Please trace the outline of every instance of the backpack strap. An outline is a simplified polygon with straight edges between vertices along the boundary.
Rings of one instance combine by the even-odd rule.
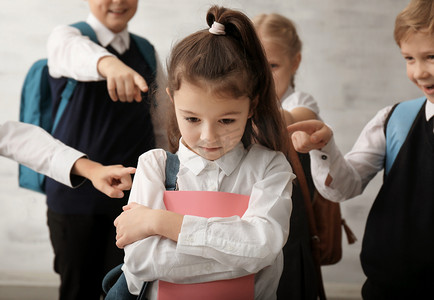
[[[123,272],[121,268],[123,264],[120,264],[107,273],[104,278],[102,284],[104,292],[107,294],[112,287],[113,287],[116,282],[117,286],[117,289],[120,289],[126,292],[128,292],[127,282],[126,281],[125,276],[122,276]],[[178,156],[166,150],[167,159],[166,160],[166,178],[165,182],[166,190],[177,190],[176,180],[179,169],[180,162]],[[148,281],[145,281],[143,285],[137,298],[137,300],[146,300],[146,294],[149,283]]]
[[[177,175],[179,171],[179,168],[180,164],[178,156],[168,151],[166,151],[167,158],[166,161],[166,177],[165,184],[166,190],[170,190],[172,191],[177,190]]]
[[[312,255],[314,262],[317,280],[317,286],[318,298],[321,300],[326,300],[325,288],[322,275],[320,258],[320,254],[317,225],[315,219],[314,213],[311,201],[311,195],[308,186],[307,180],[301,163],[298,155],[294,147],[291,139],[289,139],[290,143],[289,152],[289,160],[292,168],[296,176],[297,183],[301,192],[306,212],[309,230],[310,234],[312,238],[311,243],[312,249]]]
[[[75,79],[69,78],[65,87],[61,95],[61,100],[58,107],[51,132],[54,132],[63,113],[72,95],[77,84],[77,82]],[[92,28],[88,23],[84,22],[79,22],[69,25],[78,29],[79,29],[82,35],[87,36],[95,43],[99,43],[96,34]]]
[[[92,28],[87,22],[82,21],[69,25],[76,28],[80,30],[81,34],[90,38],[90,40],[94,42],[95,43],[99,44],[96,34]]]
[[[389,172],[400,150],[403,143],[404,143],[418,113],[422,107],[426,100],[426,97],[422,97],[416,99],[399,103],[391,112],[392,113],[388,116],[388,120],[385,126],[386,144],[385,173],[386,176]]]

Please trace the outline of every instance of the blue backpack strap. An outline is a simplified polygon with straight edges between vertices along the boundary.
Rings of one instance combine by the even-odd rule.
[[[72,95],[77,84],[77,82],[75,79],[69,78],[65,87],[61,95],[61,100],[58,108],[56,114],[51,131],[53,134],[63,113]],[[69,25],[76,28],[80,30],[81,34],[89,37],[92,42],[99,44],[96,34],[92,28],[88,23],[84,22],[80,22]]]
[[[400,150],[402,145],[405,141],[408,134],[416,117],[426,100],[426,97],[422,97],[416,99],[399,103],[391,113],[391,114],[386,125],[386,152],[385,171],[385,175],[388,174]]]
[[[127,284],[125,277],[121,268],[123,264],[121,264],[114,268],[106,274],[103,280],[103,290],[107,295],[107,299],[112,299],[118,295],[122,294],[129,294]],[[179,159],[177,155],[167,151],[166,152],[167,157],[166,162],[166,177],[165,184],[166,190],[170,190],[172,191],[177,189],[176,179],[179,169],[180,164]],[[146,300],[145,296],[150,282],[145,281],[143,285],[137,298],[137,300]],[[109,294],[109,292],[113,286],[117,290]]]
[[[99,44],[96,34],[92,28],[88,23],[81,21],[83,22],[79,22],[69,25],[76,28],[80,30],[81,34],[90,38],[90,40],[94,42],[95,43]]]
[[[166,151],[167,156],[166,163],[166,177],[165,184],[166,190],[170,190],[172,191],[177,190],[177,177],[179,170],[180,163],[177,155],[172,153],[168,151]]]

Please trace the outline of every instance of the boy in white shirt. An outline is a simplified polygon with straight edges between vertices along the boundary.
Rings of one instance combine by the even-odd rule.
[[[149,55],[144,55],[136,41],[128,31],[128,22],[136,13],[139,0],[88,0],[90,12],[87,22],[96,34],[98,44],[81,34],[79,30],[71,26],[60,26],[54,29],[48,40],[48,63],[53,102],[54,114],[59,104],[61,92],[66,83],[67,78],[75,78],[78,83],[52,135],[67,145],[86,153],[91,159],[106,165],[117,163],[130,166],[136,166],[139,155],[157,146],[165,147],[164,126],[157,125],[157,120],[164,122],[164,115],[157,116],[157,110],[164,112],[164,103],[159,94],[155,94],[155,86],[164,86],[164,75],[156,57],[156,68],[149,59],[155,55],[152,45],[148,43],[150,48]],[[102,195],[95,193],[93,187],[85,183],[73,190],[67,188],[48,178],[45,186],[48,210],[47,217],[51,240],[55,255],[55,270],[61,277],[60,299],[100,299],[102,292],[101,284],[104,273],[123,261],[123,252],[115,247],[115,231],[113,221],[127,201],[128,193],[119,201],[110,201]]]
[[[412,0],[408,5],[396,18],[394,37],[406,62],[408,78],[422,90],[424,97],[384,108],[365,126],[351,151],[343,157],[334,142],[331,129],[320,121],[305,121],[288,127],[289,132],[293,132],[292,139],[297,150],[304,152],[310,151],[314,181],[317,188],[326,198],[337,201],[346,200],[361,194],[371,179],[384,168],[384,182],[371,209],[367,220],[361,255],[361,263],[367,278],[362,290],[363,299],[423,299],[432,294],[432,284],[434,280],[434,155],[434,135],[432,126],[434,111],[434,1]],[[396,158],[391,160],[393,145],[399,145]],[[408,133],[403,133],[402,125],[409,120]],[[411,108],[416,112],[409,118]],[[397,143],[400,138],[403,144]]]

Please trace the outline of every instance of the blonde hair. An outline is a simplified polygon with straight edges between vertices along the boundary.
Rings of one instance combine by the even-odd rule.
[[[168,63],[168,90],[173,99],[174,92],[180,89],[183,82],[193,83],[206,82],[214,93],[222,95],[229,95],[234,97],[247,96],[250,100],[250,108],[253,116],[248,119],[242,141],[246,148],[253,143],[258,143],[273,150],[280,151],[286,154],[289,148],[289,139],[280,113],[272,75],[261,44],[252,23],[248,17],[241,12],[217,6],[212,6],[207,13],[206,20],[209,27],[213,25],[214,21],[224,25],[226,35],[216,35],[211,33],[206,29],[199,31],[188,36],[176,44],[171,53]],[[168,131],[170,147],[173,152],[177,150],[180,134],[175,118],[169,118],[172,122]]]
[[[407,39],[410,34],[426,30],[431,35],[434,31],[434,0],[412,0],[398,15],[395,21],[394,38],[399,47],[402,40]]]
[[[288,55],[291,60],[299,53],[301,53],[302,49],[302,43],[297,32],[295,24],[289,19],[279,14],[272,13],[270,14],[260,14],[253,18],[253,22],[258,33],[262,35],[265,39],[270,41],[280,46]],[[294,79],[293,77],[290,84],[294,87]]]

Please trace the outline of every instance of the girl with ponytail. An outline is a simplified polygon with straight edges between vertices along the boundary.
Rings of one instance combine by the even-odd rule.
[[[222,293],[227,288],[209,288],[205,299],[276,299],[276,292],[283,265],[282,248],[288,237],[292,204],[291,200],[293,173],[286,156],[289,142],[281,116],[270,69],[261,45],[251,21],[242,12],[214,6],[209,9],[206,18],[209,28],[189,35],[174,46],[168,64],[168,82],[167,91],[173,103],[173,121],[169,133],[172,149],[179,160],[179,167],[176,171],[176,191],[210,191],[219,192],[222,202],[232,195],[247,197],[246,207],[243,213],[239,215],[205,217],[170,211],[165,204],[165,180],[170,174],[165,165],[170,154],[161,149],[146,152],[140,157],[129,201],[122,214],[115,220],[118,247],[125,249],[125,262],[120,280],[128,283],[129,293],[139,295],[144,282],[148,282],[146,293],[148,299],[163,299],[160,294],[167,283],[181,285],[193,292],[201,284],[212,284],[216,282],[235,283],[236,288],[232,297]],[[246,291],[241,297],[239,291]],[[194,292],[200,299],[200,292]],[[177,300],[183,298],[177,293]]]

